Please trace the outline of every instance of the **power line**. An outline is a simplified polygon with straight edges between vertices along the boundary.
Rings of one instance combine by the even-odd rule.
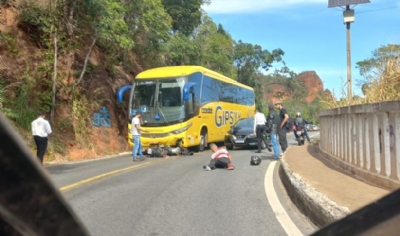
[[[400,6],[394,6],[392,7],[384,8],[380,9],[370,10],[357,12],[357,14],[371,12],[381,11],[385,10],[389,10],[393,9],[400,8]]]
[[[391,6],[393,7],[381,8],[382,9],[369,10],[357,12],[357,14],[364,13],[373,12],[387,10],[395,9],[400,8],[400,6]],[[339,7],[342,9],[335,9],[339,11],[347,10],[343,7]],[[354,9],[358,4],[353,7],[350,9]]]

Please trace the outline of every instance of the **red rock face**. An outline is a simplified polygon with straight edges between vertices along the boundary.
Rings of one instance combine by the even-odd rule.
[[[323,84],[321,80],[315,71],[307,71],[299,73],[297,79],[305,84],[308,91],[307,97],[304,100],[308,102],[311,102],[319,95],[323,93],[325,94],[327,93],[331,94],[329,90],[324,91]],[[267,85],[269,86],[264,88],[264,100],[273,103],[278,100],[284,100],[291,97],[292,95],[287,89],[284,85],[278,84]]]
[[[316,97],[318,95],[324,90],[322,81],[315,71],[306,71],[299,73],[297,79],[300,81],[305,84],[308,90],[308,95],[306,99],[307,103],[313,101]]]
[[[278,84],[272,84],[274,85],[270,85],[269,88],[263,90],[265,91],[264,96],[265,101],[267,101],[271,103],[274,103],[279,100],[286,100],[284,99],[290,97],[290,93],[287,90],[285,86]]]

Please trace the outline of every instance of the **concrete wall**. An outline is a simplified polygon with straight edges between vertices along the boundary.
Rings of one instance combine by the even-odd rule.
[[[320,148],[324,156],[339,166],[353,173],[363,179],[384,188],[393,189],[400,187],[400,101],[377,103],[351,106],[327,110],[320,112]]]

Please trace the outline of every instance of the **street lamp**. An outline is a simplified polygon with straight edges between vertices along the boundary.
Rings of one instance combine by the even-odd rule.
[[[354,22],[354,10],[350,9],[350,5],[355,5],[365,3],[370,3],[370,0],[328,0],[328,8],[346,6],[346,8],[344,12],[343,13],[344,24],[346,24],[346,29],[347,51],[347,94],[349,103],[351,104],[353,99],[352,87],[351,66],[351,45],[350,28],[350,24]]]

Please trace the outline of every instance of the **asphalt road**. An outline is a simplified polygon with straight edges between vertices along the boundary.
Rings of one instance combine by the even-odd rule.
[[[277,220],[283,214],[275,210],[277,205],[281,205],[301,234],[307,235],[317,230],[292,204],[281,184],[277,171],[279,162],[271,159],[272,154],[266,150],[260,155],[264,161],[258,166],[251,166],[249,162],[255,150],[246,150],[238,149],[232,151],[235,170],[231,171],[220,169],[205,172],[201,167],[209,162],[211,151],[207,151],[190,156],[163,158],[149,158],[145,161],[137,163],[131,162],[131,155],[124,155],[92,161],[63,164],[46,167],[55,185],[62,190],[64,196],[93,236],[164,235],[286,235],[296,232],[288,232],[286,222]],[[266,185],[266,174],[270,165],[275,167],[272,171],[273,187]],[[277,194],[279,201],[271,206],[271,200],[267,198],[267,194]],[[293,135],[288,135],[288,142],[294,145]]]

